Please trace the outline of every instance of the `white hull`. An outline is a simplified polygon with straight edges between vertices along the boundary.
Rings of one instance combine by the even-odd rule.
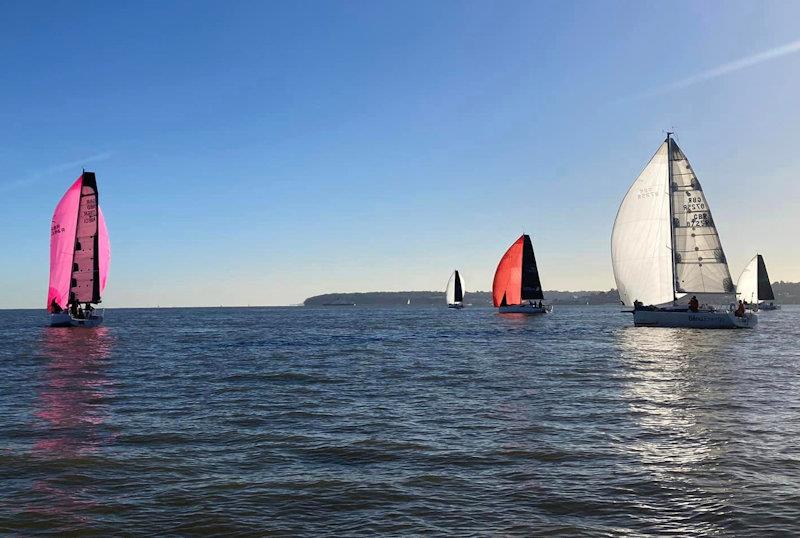
[[[541,307],[529,305],[508,305],[499,307],[499,313],[515,313],[533,315],[544,314],[552,312],[553,307],[550,305],[545,305]]]
[[[71,317],[68,312],[60,312],[62,313],[50,314],[50,327],[84,327],[89,328],[96,327],[102,324],[103,320],[103,316],[99,314],[94,314],[85,319],[78,319]]]
[[[747,313],[742,317],[737,317],[734,313],[725,311],[702,311],[698,312],[659,310],[634,310],[634,326],[687,328],[720,329],[752,328],[757,325],[758,317],[752,313]]]
[[[448,308],[455,309],[460,309],[464,308],[464,307],[463,303],[459,302],[456,303],[448,304]]]

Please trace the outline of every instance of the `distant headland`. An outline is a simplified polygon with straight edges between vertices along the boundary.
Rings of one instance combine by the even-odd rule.
[[[444,291],[401,291],[393,292],[330,293],[309,297],[303,302],[303,306],[386,306],[421,305],[440,306],[445,302]],[[616,288],[606,291],[544,291],[547,303],[557,305],[592,305],[619,304],[619,296]],[[780,282],[772,283],[777,304],[800,304],[800,282]],[[486,291],[467,292],[465,302],[473,306],[492,306],[491,293]]]

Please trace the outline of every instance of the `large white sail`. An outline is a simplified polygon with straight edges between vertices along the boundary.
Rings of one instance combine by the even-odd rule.
[[[614,225],[611,242],[613,270],[621,300],[630,307],[637,300],[645,304],[657,305],[672,301],[674,297],[672,247],[668,185],[668,144],[664,142],[631,186],[621,204]]]
[[[709,206],[700,184],[690,164],[684,154],[672,139],[667,139],[671,146],[672,179],[675,262],[675,290],[680,293],[734,293],[734,289],[727,262]]]
[[[736,285],[737,298],[751,304],[758,302],[758,276],[757,272],[758,262],[758,254],[751,259],[751,260],[740,275]]]

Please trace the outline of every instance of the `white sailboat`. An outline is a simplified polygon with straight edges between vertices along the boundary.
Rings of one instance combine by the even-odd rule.
[[[774,294],[763,258],[760,254],[756,254],[750,261],[740,276],[737,282],[737,297],[748,305],[753,311],[762,310],[778,310],[780,306],[774,304]],[[764,301],[770,301],[768,304]]]
[[[448,281],[446,289],[446,299],[448,308],[459,309],[464,307],[463,299],[464,300],[465,287],[463,278],[457,269],[452,274]]]
[[[716,227],[703,190],[688,160],[669,134],[629,189],[620,206],[613,228],[611,246],[614,275],[622,302],[633,309],[634,325],[640,326],[707,328],[748,328],[757,325],[757,316],[750,312],[737,313],[728,308],[720,309],[710,306],[678,304],[678,300],[692,294],[716,295],[722,304],[733,299],[735,291]]]

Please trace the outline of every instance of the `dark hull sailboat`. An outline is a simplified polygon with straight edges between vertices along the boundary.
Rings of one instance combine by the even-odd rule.
[[[537,266],[531,241],[528,235],[523,234],[509,248],[501,259],[496,270],[493,283],[493,304],[503,313],[544,314],[552,311],[552,306],[541,304],[544,298]]]

